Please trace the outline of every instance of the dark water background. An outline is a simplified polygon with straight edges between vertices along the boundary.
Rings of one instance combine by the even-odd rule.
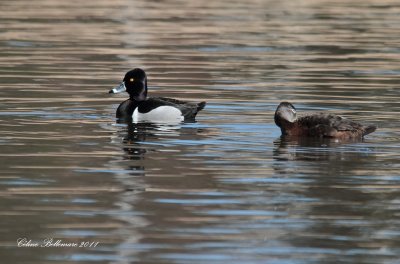
[[[0,245],[1,263],[288,263],[400,263],[400,138],[398,113],[400,109],[400,3],[396,1],[345,1],[290,0],[206,1],[89,1],[0,1]],[[127,95],[109,95],[107,91],[121,81],[125,71],[142,66],[148,74],[151,95],[172,97],[194,101],[207,100],[208,106],[199,114],[197,123],[175,125],[117,124],[114,116],[116,107]],[[273,122],[273,114],[278,103],[289,99],[301,111],[328,111],[378,126],[379,130],[361,142],[343,142],[312,140],[289,141],[280,139],[280,132]],[[68,242],[100,242],[96,247],[80,248],[72,247],[27,248],[17,246],[17,238],[26,238],[40,243],[48,237]]]

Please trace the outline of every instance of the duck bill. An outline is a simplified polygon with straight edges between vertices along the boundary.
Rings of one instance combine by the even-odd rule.
[[[123,82],[116,87],[110,90],[109,93],[118,93],[126,91],[126,87],[124,82]]]

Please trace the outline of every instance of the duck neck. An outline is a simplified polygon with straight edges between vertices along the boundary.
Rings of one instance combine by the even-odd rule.
[[[297,122],[291,122],[284,120],[282,121],[281,122],[280,126],[282,134],[283,135],[294,136],[298,134],[297,127]]]
[[[138,105],[136,100],[128,99],[127,99],[119,105],[119,106],[116,113],[116,117],[120,119],[127,119],[131,118],[133,113],[135,109]]]

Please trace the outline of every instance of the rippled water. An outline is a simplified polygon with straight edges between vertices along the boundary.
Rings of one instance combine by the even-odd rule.
[[[400,247],[400,148],[398,127],[400,66],[400,4],[396,1],[324,1],[320,0],[282,1],[255,0],[243,1],[82,1],[0,1],[0,177],[1,215],[0,242],[1,258],[4,263],[310,263],[399,263]],[[108,90],[121,81],[125,71],[142,66],[148,74],[151,95],[172,97],[194,101],[207,100],[207,107],[198,115],[197,122],[179,125],[119,124],[114,118],[116,107],[127,95],[108,95]],[[330,111],[367,123],[374,123],[380,128],[360,142],[340,142],[305,139],[294,141],[280,139],[280,131],[273,122],[273,114],[278,103],[289,99],[301,111]],[[94,247],[17,247],[18,237],[42,244],[49,238],[67,243],[100,242]]]

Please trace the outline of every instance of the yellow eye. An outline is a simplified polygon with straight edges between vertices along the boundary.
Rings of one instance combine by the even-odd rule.
[[[133,82],[134,80],[134,78],[130,78],[130,82]]]

